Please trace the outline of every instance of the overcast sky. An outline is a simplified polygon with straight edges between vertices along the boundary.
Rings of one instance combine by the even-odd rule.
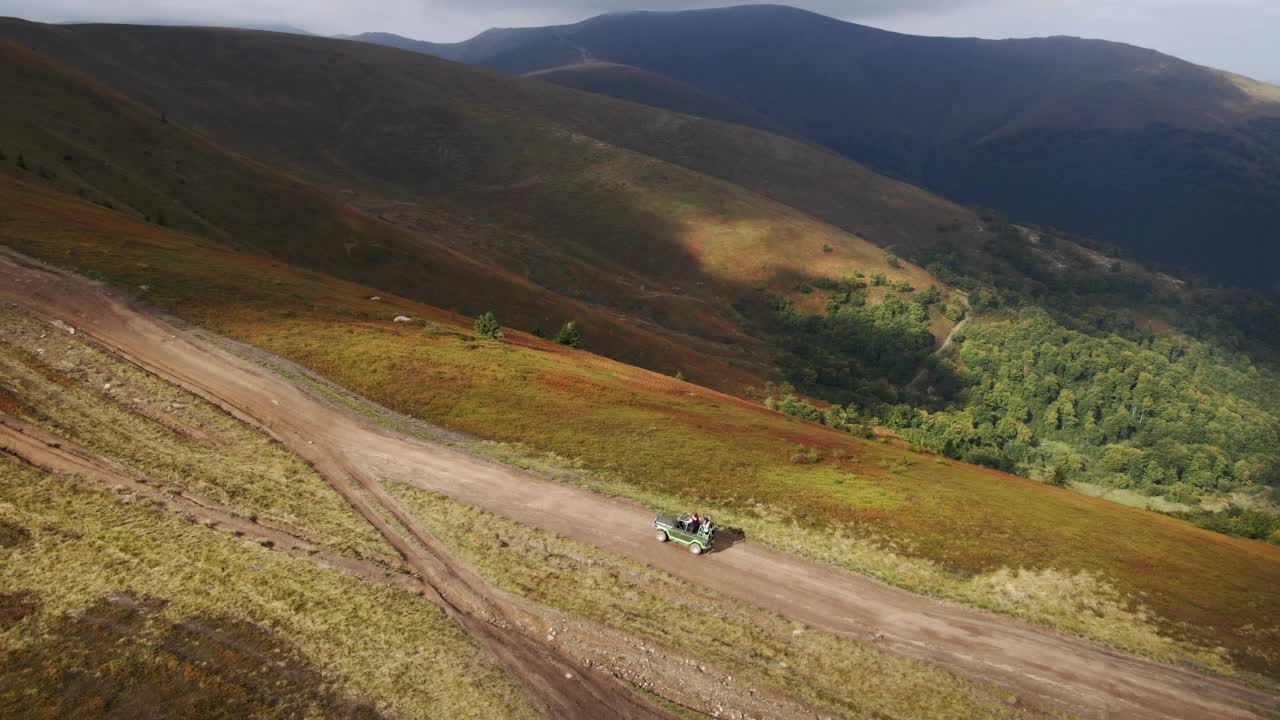
[[[1157,49],[1195,62],[1227,69],[1280,85],[1280,0],[848,0],[798,0],[788,3],[840,18],[907,33],[998,38],[1065,34],[1121,41]],[[459,41],[490,27],[558,24],[580,20],[603,12],[640,9],[670,10],[744,3],[679,0],[380,0],[222,0],[216,3],[177,0],[0,0],[0,14],[50,22],[81,20],[126,21],[173,21],[216,24],[285,24],[322,34],[386,31],[432,41]]]

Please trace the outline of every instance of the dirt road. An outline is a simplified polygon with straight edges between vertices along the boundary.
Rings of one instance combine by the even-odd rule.
[[[1018,693],[1028,704],[1052,706],[1090,718],[1244,719],[1280,712],[1280,700],[1273,695],[1137,658],[1001,616],[928,599],[871,580],[746,543],[695,560],[681,549],[652,540],[650,511],[636,505],[604,497],[444,447],[400,436],[332,406],[279,376],[234,357],[115,298],[96,284],[0,253],[0,296],[51,319],[59,319],[158,375],[214,401],[242,419],[265,428],[302,457],[351,477],[398,481],[435,491],[503,516],[651,564],[670,573],[823,630],[862,640],[881,633],[879,646]],[[460,578],[442,577],[439,582],[464,585],[459,598],[483,604],[464,589],[475,580],[462,569],[427,565],[422,572],[459,573]],[[609,690],[597,687],[561,700],[571,704]],[[514,662],[533,662],[543,649],[515,648],[526,656]],[[376,482],[363,488],[365,496],[383,496]],[[637,717],[648,711],[633,707]]]

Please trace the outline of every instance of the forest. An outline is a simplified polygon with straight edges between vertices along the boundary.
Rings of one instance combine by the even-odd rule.
[[[930,308],[958,317],[957,309],[943,306],[936,290],[888,293],[880,305],[868,306],[863,278],[833,284],[823,315],[800,315],[783,298],[767,297],[773,316],[768,328],[780,338],[783,370],[796,391],[833,405],[818,407],[783,388],[768,401],[777,409],[862,434],[874,423],[891,428],[908,441],[933,452],[1062,485],[1085,483],[1133,490],[1195,508],[1187,517],[1211,529],[1280,541],[1280,523],[1270,511],[1280,499],[1280,313],[1270,299],[1254,292],[1211,287],[1193,277],[1176,277],[1141,267],[1114,251],[1048,230],[1020,228],[991,215],[990,238],[978,251],[941,243],[911,258],[948,283],[969,293],[976,316],[944,354],[935,357],[928,327]],[[1264,510],[1231,506],[1232,515],[1199,512],[1200,500],[1213,497],[1256,505]]]

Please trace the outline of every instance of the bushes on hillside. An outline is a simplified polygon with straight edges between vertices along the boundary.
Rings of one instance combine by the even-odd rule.
[[[1227,510],[1215,512],[1201,510],[1191,513],[1173,513],[1175,517],[1186,519],[1203,528],[1221,533],[1258,540],[1263,540],[1280,546],[1280,515],[1232,505]]]
[[[854,436],[868,438],[873,437],[874,433],[858,419],[857,410],[852,404],[846,407],[831,405],[822,411],[808,401],[789,392],[784,392],[779,400],[771,395],[764,400],[767,408],[846,432]]]
[[[501,339],[503,335],[500,324],[493,312],[489,311],[481,315],[476,319],[474,327],[477,334],[483,338],[496,339]]]
[[[879,305],[867,307],[865,285],[856,279],[835,284],[838,290],[830,296],[823,315],[801,315],[788,299],[766,292],[759,295],[770,314],[768,330],[777,338],[784,352],[781,363],[786,379],[803,391],[836,403],[866,402],[883,394],[887,386],[908,383],[934,347],[927,308],[917,303],[908,303],[891,294]]]
[[[582,335],[577,326],[575,321],[569,321],[564,324],[557,335],[556,340],[559,344],[575,348],[580,348],[583,341]]]

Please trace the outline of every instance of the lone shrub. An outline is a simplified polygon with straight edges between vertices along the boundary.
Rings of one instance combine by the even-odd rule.
[[[500,325],[493,312],[489,311],[479,316],[476,321],[474,326],[475,330],[481,337],[493,339],[501,339],[503,336]]]
[[[817,464],[822,459],[816,449],[803,446],[797,446],[792,453],[789,458],[790,463],[798,465],[806,465]]]
[[[1047,483],[1053,486],[1060,487],[1067,487],[1068,483],[1068,474],[1066,468],[1060,465],[1054,467],[1047,479]]]
[[[886,259],[886,263],[892,268],[896,269],[900,269],[902,265],[900,261],[896,256],[892,255],[888,255]]]
[[[569,321],[564,324],[557,335],[556,340],[559,344],[575,348],[580,348],[583,340],[581,333],[578,328],[575,321]]]

